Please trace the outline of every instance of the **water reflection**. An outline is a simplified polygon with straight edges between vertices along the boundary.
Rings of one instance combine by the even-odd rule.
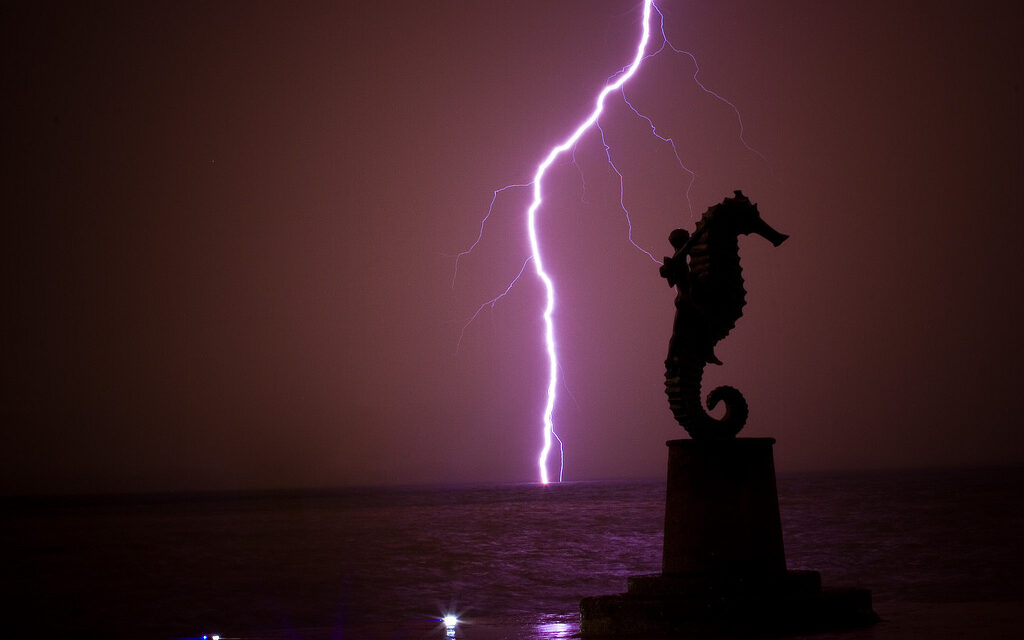
[[[571,638],[578,633],[578,625],[565,622],[544,622],[533,627],[535,632],[534,637],[538,640],[561,640]]]
[[[478,617],[461,618],[450,613],[442,618],[433,618],[439,623],[431,637],[440,638],[440,629],[444,628],[444,639],[449,640],[505,640],[512,638],[519,640],[567,640],[579,637],[579,622],[577,614],[561,614],[519,615],[498,618]]]

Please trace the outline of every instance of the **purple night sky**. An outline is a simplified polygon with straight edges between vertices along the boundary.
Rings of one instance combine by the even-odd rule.
[[[0,494],[213,489],[535,480],[546,364],[541,335],[542,288],[531,274],[458,336],[477,306],[501,292],[527,256],[525,188],[500,196],[478,249],[462,260],[452,288],[453,256],[473,242],[495,188],[529,181],[538,162],[585,115],[608,75],[630,61],[639,30],[640,0],[465,2],[214,2],[5,3],[3,10],[4,337]],[[1024,271],[1017,261],[1024,224],[1016,188],[1024,171],[1023,10],[1017,2],[783,2],[659,0],[671,42],[697,55],[703,83],[738,105],[748,141],[768,163],[742,146],[734,113],[694,85],[691,59],[668,52],[648,60],[626,88],[631,101],[673,139],[696,178],[686,210],[686,180],[669,149],[613,94],[601,122],[623,178],[637,242],[659,256],[671,253],[666,236],[739,188],[758,204],[765,221],[792,238],[777,250],[758,237],[740,242],[749,305],[704,382],[738,386],[752,406],[746,436],[774,436],[778,470],[1024,463],[1017,410],[1024,373]],[[540,227],[547,266],[556,279],[564,384],[554,418],[566,448],[565,480],[662,476],[668,439],[683,437],[663,394],[663,364],[673,317],[673,296],[650,259],[628,245],[614,176],[595,132],[549,170]]]

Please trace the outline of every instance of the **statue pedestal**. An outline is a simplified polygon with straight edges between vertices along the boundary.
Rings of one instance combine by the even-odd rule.
[[[662,572],[666,575],[773,575],[786,571],[772,450],[775,440],[771,438],[745,438],[719,441],[672,440],[668,442],[669,452]]]
[[[662,574],[629,577],[627,594],[584,598],[581,602],[581,635],[675,635],[699,633],[774,633],[827,631],[866,625],[877,621],[869,591],[862,589],[822,589],[819,573],[812,571],[786,571],[772,451],[774,438],[739,438],[713,442],[680,440],[668,441],[669,453]]]

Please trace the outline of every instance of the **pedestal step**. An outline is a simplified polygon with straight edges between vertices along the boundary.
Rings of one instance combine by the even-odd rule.
[[[673,596],[698,598],[705,597],[743,597],[768,593],[796,595],[818,593],[823,589],[819,572],[813,571],[796,570],[774,575],[748,575],[744,576],[700,574],[679,574],[673,575],[653,574],[628,577],[627,582],[629,595],[641,597],[658,597]]]
[[[878,618],[872,608],[870,591],[856,588],[822,589],[816,572],[790,572],[785,585],[762,591],[750,583],[703,583],[676,576],[640,576],[630,579],[630,593],[586,598],[581,601],[581,633],[582,637],[654,635],[664,636],[720,634],[811,633],[859,627],[877,622]]]

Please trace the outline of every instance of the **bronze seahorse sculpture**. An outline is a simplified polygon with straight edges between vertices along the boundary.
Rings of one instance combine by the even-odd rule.
[[[675,302],[676,312],[666,365],[666,392],[674,416],[693,438],[703,440],[732,438],[743,428],[748,415],[748,408],[742,393],[730,386],[716,387],[707,397],[707,409],[714,409],[720,401],[725,401],[726,413],[720,420],[710,416],[701,404],[700,397],[703,372],[707,363],[721,364],[714,352],[715,345],[728,334],[742,315],[746,294],[739,261],[738,236],[755,233],[778,246],[789,237],[778,232],[761,219],[757,206],[738,190],[734,196],[708,209],[697,224],[692,235],[682,229],[675,229],[668,238],[676,253],[670,258],[666,257],[660,272],[677,291]]]

